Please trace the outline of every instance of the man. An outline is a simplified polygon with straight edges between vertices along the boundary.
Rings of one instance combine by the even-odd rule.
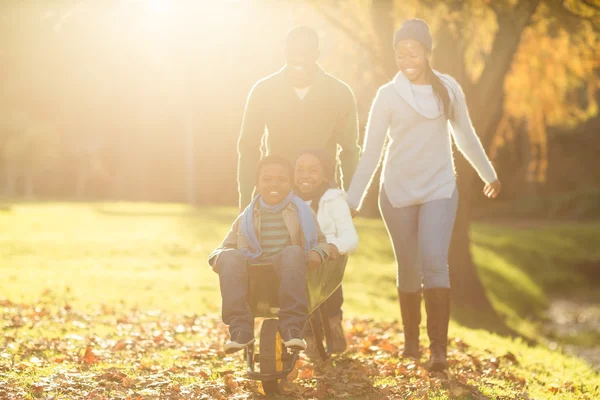
[[[294,162],[298,151],[304,149],[324,149],[332,159],[338,159],[338,180],[347,190],[357,164],[360,150],[358,143],[358,118],[354,96],[349,86],[323,71],[316,63],[319,56],[318,34],[312,28],[301,26],[293,29],[287,35],[285,52],[286,66],[278,72],[258,81],[251,90],[247,102],[238,144],[238,175],[239,205],[242,210],[250,203],[254,187],[257,163],[264,155],[261,148],[266,126],[268,133],[264,141],[266,153],[276,154]],[[338,144],[342,150],[338,157]],[[341,175],[339,168],[341,163]]]
[[[332,182],[337,180],[343,188],[348,189],[357,164],[360,150],[358,143],[358,116],[354,96],[348,85],[323,71],[317,64],[319,56],[319,39],[315,30],[305,26],[299,26],[289,31],[286,38],[285,54],[286,64],[281,70],[257,82],[251,90],[247,102],[238,144],[238,184],[240,213],[250,203],[255,186],[256,166],[259,160],[267,154],[275,154],[294,162],[299,151],[305,149],[322,149],[327,156],[336,161],[335,176],[328,177]],[[333,335],[333,352],[342,352],[346,347],[341,321],[343,297],[341,287],[326,301]],[[307,337],[308,347],[307,356],[317,356],[314,341]]]

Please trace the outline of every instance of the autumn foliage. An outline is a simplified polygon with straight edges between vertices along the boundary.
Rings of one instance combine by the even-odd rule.
[[[116,311],[109,306],[94,314],[81,313],[67,306],[44,302],[34,305],[18,304],[4,299],[0,305],[2,309],[3,347],[0,357],[0,397],[4,399],[38,398],[101,399],[255,399],[263,397],[261,383],[246,379],[243,359],[238,355],[227,358],[220,348],[226,337],[226,329],[217,318],[210,316],[175,316],[159,312],[130,310]],[[505,350],[491,349],[483,351],[474,349],[460,337],[451,337],[449,352],[450,367],[447,373],[429,374],[421,363],[397,358],[402,345],[401,326],[395,322],[384,323],[365,319],[345,321],[349,350],[341,356],[316,364],[300,359],[286,384],[289,398],[318,399],[335,398],[388,399],[402,398],[427,399],[432,397],[482,399],[529,399],[528,390],[532,377],[518,371],[519,357]],[[548,386],[547,394],[571,394],[582,399],[592,399],[594,395],[589,388],[570,382],[557,382]],[[501,390],[502,396],[493,398],[481,392],[482,387]]]

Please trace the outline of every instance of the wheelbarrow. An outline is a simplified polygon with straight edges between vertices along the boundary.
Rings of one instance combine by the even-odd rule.
[[[281,338],[277,313],[279,309],[279,281],[271,263],[248,265],[249,284],[248,303],[254,317],[265,317],[261,326],[257,352],[254,343],[245,348],[245,357],[247,364],[247,374],[250,379],[261,381],[266,395],[284,394],[284,383],[287,376],[293,369],[299,356],[298,350],[291,350],[286,348]],[[318,268],[307,271],[307,280],[306,285],[308,297],[309,313],[308,325],[314,336],[320,356],[325,359],[331,355],[331,345],[332,339],[328,316],[323,304],[341,284],[347,262],[347,256],[342,256],[337,259],[326,263]]]

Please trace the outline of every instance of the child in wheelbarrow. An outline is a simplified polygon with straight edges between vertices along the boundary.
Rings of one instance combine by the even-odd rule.
[[[333,260],[342,255],[348,254],[356,249],[358,245],[358,235],[354,225],[345,192],[335,186],[329,181],[328,177],[334,176],[335,162],[322,151],[309,149],[300,152],[295,164],[294,179],[294,191],[301,198],[306,201],[316,213],[320,228],[326,236],[328,244],[329,259]],[[333,353],[342,353],[346,348],[346,342],[342,324],[342,308],[343,298],[342,285],[324,302],[332,337],[331,349]],[[306,332],[307,347],[305,354],[311,359],[316,360],[321,359],[311,332]]]
[[[222,317],[225,324],[229,325],[230,339],[224,346],[224,351],[228,354],[241,350],[254,342],[254,318],[247,304],[248,286],[248,276],[247,265],[255,263],[272,263],[280,280],[279,298],[280,304],[278,315],[282,340],[288,349],[305,350],[307,345],[303,338],[303,328],[308,318],[308,300],[306,290],[306,268],[317,268],[328,259],[328,248],[326,238],[319,228],[315,215],[309,206],[292,191],[293,167],[288,160],[275,156],[268,156],[259,162],[257,169],[257,186],[258,194],[236,220],[224,241],[209,257],[209,263],[219,275],[222,303]]]

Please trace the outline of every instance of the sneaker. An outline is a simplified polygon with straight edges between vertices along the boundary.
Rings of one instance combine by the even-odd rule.
[[[333,353],[341,353],[346,350],[347,344],[342,324],[342,319],[341,315],[339,316],[329,317],[329,324],[331,332],[332,340],[331,348]]]
[[[305,350],[307,347],[307,343],[302,337],[302,332],[300,329],[292,328],[282,332],[282,339],[286,348],[294,350]]]
[[[231,334],[230,340],[224,345],[224,352],[227,354],[231,354],[243,349],[255,341],[253,334],[249,332],[243,331],[236,331]]]

